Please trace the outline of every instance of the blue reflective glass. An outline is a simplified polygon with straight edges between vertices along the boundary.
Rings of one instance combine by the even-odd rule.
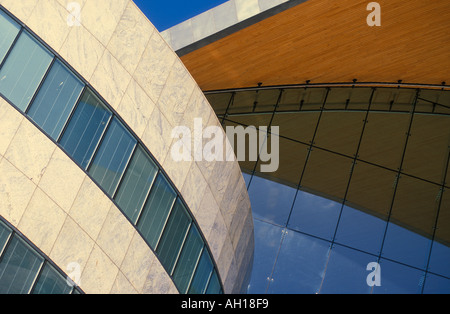
[[[16,106],[22,111],[26,110],[53,59],[53,55],[33,38],[31,35],[24,31],[20,36],[0,71],[0,92]]]
[[[50,265],[46,263],[42,270],[36,283],[33,289],[32,294],[70,294],[73,288],[68,284],[66,279]]]
[[[393,223],[389,223],[386,233],[386,237],[382,251],[382,256],[390,259],[423,269],[425,269],[430,251],[431,240],[415,232],[408,230]]]
[[[152,188],[150,195],[145,205],[137,224],[138,228],[151,247],[155,249],[157,245],[171,209],[176,197],[176,193],[170,185],[165,177],[160,173],[157,178],[155,183]]]
[[[248,293],[253,294],[261,294],[267,292],[268,280],[272,275],[273,268],[275,263],[277,254],[279,250],[284,229],[280,227],[255,219],[254,224],[255,243],[253,268],[248,290]]]
[[[335,240],[336,242],[377,255],[380,253],[381,245],[386,227],[387,222],[384,220],[359,210],[346,206],[344,206],[340,220]]]
[[[450,294],[450,279],[438,276],[428,273],[426,277],[423,293],[426,294]]]
[[[334,245],[331,251],[330,258],[325,275],[323,284],[320,293],[328,294],[329,293],[342,293],[365,294],[371,293],[372,287],[367,284],[367,278],[370,274],[370,271],[367,271],[367,267],[370,263],[377,262],[377,257],[338,245]]]
[[[373,294],[418,294],[422,292],[422,288],[424,277],[424,272],[404,265],[382,259],[380,262],[381,278],[381,286],[373,286]]]
[[[450,278],[450,246],[434,241],[433,244],[430,259],[428,271]]]
[[[43,130],[55,140],[57,140],[75,105],[82,91],[84,84],[77,78],[60,61],[56,61],[52,67],[30,108],[28,114]]]
[[[113,118],[89,170],[89,173],[92,177],[105,191],[108,195],[112,196],[116,189],[120,179],[131,156],[133,150],[136,144],[136,140],[134,138],[116,118]]]
[[[188,287],[192,277],[204,244],[199,232],[196,226],[192,225],[190,229],[185,243],[173,273],[173,279],[177,287],[181,293],[186,293]]]
[[[329,240],[333,239],[342,205],[334,201],[308,193],[299,190],[289,222],[289,227],[300,231],[306,233]]]
[[[118,190],[116,194],[115,199],[120,208],[124,211],[125,215],[134,223],[136,223],[139,214],[142,208],[158,170],[158,168],[150,158],[144,151],[141,146],[138,146],[135,151]]]
[[[0,65],[9,50],[20,30],[20,26],[10,18],[7,14],[0,10]]]
[[[178,199],[172,210],[158,245],[156,252],[162,264],[170,275],[180,252],[190,224],[192,220],[183,204]]]
[[[22,240],[15,236],[14,236],[7,247],[0,261],[0,294],[25,294],[29,293],[33,283],[43,262],[43,258],[39,255]]]
[[[196,271],[191,283],[189,290],[189,294],[205,294],[208,283],[213,271],[213,265],[210,257],[207,250],[203,250],[202,255],[198,263]]]
[[[313,237],[289,230],[286,235],[282,243],[278,258],[275,266],[274,273],[269,286],[268,292],[277,294],[284,293],[298,293],[313,294],[318,292],[324,275],[329,254],[330,243]]]
[[[66,151],[84,170],[88,165],[112,114],[94,94],[90,91],[86,90],[75,111],[61,139],[60,144]]]
[[[288,216],[293,205],[294,197],[296,193],[296,189],[256,176],[253,176],[249,189],[249,195],[253,210],[254,217],[258,218],[262,220],[269,221],[283,226],[286,224]]]

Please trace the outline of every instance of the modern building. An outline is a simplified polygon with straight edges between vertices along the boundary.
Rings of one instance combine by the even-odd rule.
[[[449,160],[450,138],[450,4],[447,0],[426,1],[304,0],[232,0],[161,33],[177,53],[208,99],[223,126],[268,127],[267,141],[279,138],[279,169],[274,172],[263,172],[260,167],[265,161],[260,159],[240,161],[249,193],[255,225],[255,258],[248,293],[450,293],[450,173]]]
[[[0,0],[0,293],[167,293],[171,294],[236,293],[245,292],[250,278],[254,249],[253,218],[245,182],[230,145],[224,135],[224,160],[195,159],[179,162],[172,155],[178,144],[171,131],[178,125],[191,127],[196,117],[223,131],[220,123],[204,94],[178,57],[134,3],[129,0],[90,0],[76,1],[54,0]]]

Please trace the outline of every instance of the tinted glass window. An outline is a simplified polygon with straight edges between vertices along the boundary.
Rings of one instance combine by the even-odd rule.
[[[68,294],[72,292],[72,288],[67,282],[65,278],[51,266],[49,264],[45,264],[33,289],[32,294]]]
[[[156,180],[148,200],[138,221],[137,227],[141,232],[152,248],[156,248],[158,242],[164,226],[176,197],[176,193],[169,184],[167,180],[163,175],[159,175]]]
[[[204,250],[201,257],[194,275],[189,291],[190,294],[201,294],[205,293],[210,278],[213,271],[213,265],[210,257],[206,250]]]
[[[5,62],[0,72],[0,92],[22,111],[26,110],[39,85],[52,61],[53,55],[49,52],[31,36],[27,32],[23,32]]]
[[[24,294],[29,292],[34,281],[43,262],[43,258],[36,254],[27,244],[17,237],[13,237],[2,257],[0,261],[0,294]]]
[[[20,30],[20,26],[7,16],[4,12],[0,10],[0,65],[9,50]]]
[[[91,160],[94,151],[97,146],[110,118],[112,114],[94,94],[90,91],[86,90],[75,111],[60,142],[62,147],[68,152],[81,167],[86,168]]]
[[[158,170],[156,165],[144,151],[142,147],[138,146],[133,156],[115,197],[115,199],[119,206],[133,223],[136,223],[137,218],[142,209],[145,200],[149,192]]]
[[[55,140],[57,140],[83,89],[83,83],[72,74],[60,61],[56,61],[52,67],[29,110],[28,115],[48,134]]]
[[[89,170],[94,180],[100,184],[108,195],[112,196],[123,173],[137,141],[132,136],[116,118],[114,118],[111,123],[93,162]]]

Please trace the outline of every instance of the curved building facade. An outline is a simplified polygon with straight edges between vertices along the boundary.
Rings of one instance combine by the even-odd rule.
[[[266,142],[279,141],[279,166],[276,171],[264,172],[261,167],[266,162],[261,156],[240,160],[251,201],[255,227],[255,258],[248,293],[450,293],[450,204],[449,179],[450,131],[449,42],[449,1],[377,1],[378,11],[366,1],[296,0],[271,2],[262,0],[248,1],[232,0],[162,33],[175,49],[206,95],[223,126],[239,126],[267,130]],[[381,23],[376,27],[369,22],[376,14]]]
[[[220,126],[218,119],[201,91],[180,60],[132,1],[100,1],[88,0],[81,3],[50,0],[15,1],[1,0],[0,5],[0,175],[0,293],[172,293],[213,294],[242,292],[247,287],[252,266],[254,242],[252,211],[243,176],[228,141],[224,142],[226,161],[207,160],[176,161],[171,153],[177,143],[171,132],[179,125],[192,126],[195,118],[201,118],[211,126]]]

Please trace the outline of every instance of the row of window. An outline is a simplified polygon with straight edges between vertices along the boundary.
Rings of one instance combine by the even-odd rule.
[[[81,292],[75,284],[65,276],[47,260],[14,231],[0,220],[0,294],[24,294],[28,293],[35,294],[80,294]]]
[[[123,212],[137,228],[150,246],[154,250],[181,293],[222,293],[221,285],[210,254],[196,225],[182,201],[166,177],[143,147],[99,97],[52,53],[41,44],[25,29],[18,24],[4,12],[0,10],[0,94],[32,120],[66,152],[116,203]]]

